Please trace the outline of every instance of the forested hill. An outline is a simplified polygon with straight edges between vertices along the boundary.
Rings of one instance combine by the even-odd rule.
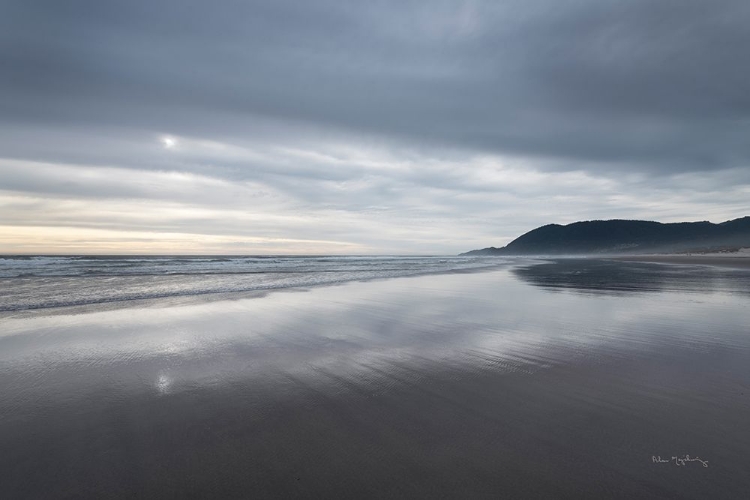
[[[578,222],[566,225],[551,224],[543,226],[528,232],[501,248],[492,247],[468,252],[461,255],[561,255],[594,254],[659,253],[723,250],[731,248],[750,247],[750,217],[744,217],[717,224],[706,222],[663,223],[637,220],[602,220]]]

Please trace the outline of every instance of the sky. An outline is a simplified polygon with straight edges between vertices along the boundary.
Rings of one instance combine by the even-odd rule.
[[[539,225],[598,219],[718,222],[750,214],[750,3],[745,0],[514,0],[498,1],[162,0],[0,0],[0,253],[231,254],[449,254],[506,243]]]

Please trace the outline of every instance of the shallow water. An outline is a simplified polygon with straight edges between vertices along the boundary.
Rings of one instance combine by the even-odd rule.
[[[484,269],[500,265],[508,259],[480,257],[328,256],[293,257],[287,256],[218,256],[202,257],[180,256],[0,256],[0,312],[35,310],[73,306],[104,304],[119,306],[124,302],[160,298],[185,298],[200,296],[210,299],[229,294],[318,286],[355,281]]]
[[[750,487],[746,470],[750,448],[750,272],[715,268],[574,260],[504,267],[483,273],[427,275],[276,292],[260,298],[213,301],[181,307],[156,298],[147,306],[112,310],[39,310],[36,314],[0,319],[0,498],[267,497],[705,498],[743,498]]]

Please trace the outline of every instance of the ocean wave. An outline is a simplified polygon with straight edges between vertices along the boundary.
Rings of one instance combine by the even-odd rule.
[[[55,260],[27,261],[25,265],[0,263],[0,310],[5,312],[158,298],[241,292],[286,288],[316,286],[353,281],[475,269],[500,264],[501,259],[431,258],[311,258],[259,259],[254,258],[190,259],[172,259],[171,264],[163,266],[165,258],[140,258],[138,265],[133,265],[135,259],[125,258],[93,259],[87,265],[85,259],[59,258]]]

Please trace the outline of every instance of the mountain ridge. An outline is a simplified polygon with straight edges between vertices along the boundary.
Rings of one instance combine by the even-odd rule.
[[[459,255],[558,255],[613,254],[676,253],[716,251],[742,247],[750,247],[750,216],[713,224],[709,221],[666,223],[651,221],[619,219],[580,221],[565,225],[555,224],[546,224],[521,235],[503,247],[490,247],[466,252]]]

